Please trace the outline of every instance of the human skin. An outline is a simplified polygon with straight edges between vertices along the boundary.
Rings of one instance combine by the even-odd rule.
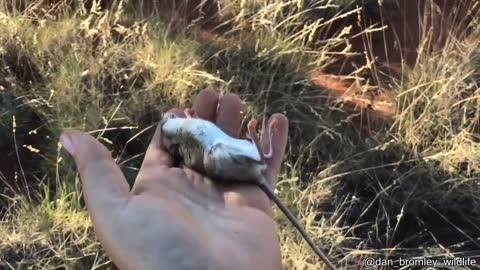
[[[275,226],[272,216],[272,205],[267,196],[256,186],[244,185],[228,187],[217,185],[206,177],[190,169],[173,167],[172,157],[164,150],[160,128],[158,126],[146,153],[134,185],[131,190],[122,172],[112,158],[110,151],[89,134],[74,130],[65,131],[60,138],[62,145],[73,157],[80,175],[85,202],[97,237],[105,250],[117,267],[122,270],[137,269],[203,269],[224,269],[233,270],[238,269],[281,270],[280,246],[276,234]],[[197,116],[214,122],[229,135],[238,137],[240,133],[242,104],[238,95],[228,94],[222,97],[214,90],[203,90],[195,99],[193,108]],[[283,114],[275,114],[269,118],[269,123],[275,118],[277,122],[273,129],[273,157],[268,162],[268,181],[273,187],[284,155],[287,140],[288,120]],[[269,133],[265,131],[261,141],[263,149],[268,151],[267,145]],[[185,116],[180,109],[171,109],[178,116]]]

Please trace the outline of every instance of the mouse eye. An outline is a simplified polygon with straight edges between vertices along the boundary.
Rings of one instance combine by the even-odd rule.
[[[170,113],[169,118],[173,118],[172,119],[177,117],[173,114],[171,114]]]

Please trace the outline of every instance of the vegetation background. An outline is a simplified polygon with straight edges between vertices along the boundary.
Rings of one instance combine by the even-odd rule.
[[[96,240],[83,204],[78,176],[70,159],[61,150],[57,139],[64,128],[76,128],[89,132],[107,145],[132,184],[161,112],[173,107],[189,106],[190,98],[208,86],[238,94],[247,102],[246,119],[283,111],[291,121],[288,152],[277,187],[278,193],[300,219],[315,240],[341,269],[364,269],[362,258],[375,256],[392,259],[418,257],[480,257],[480,27],[478,1],[340,0],[257,1],[253,0],[184,1],[80,1],[0,0],[0,269],[110,269],[114,268]],[[279,211],[275,210],[285,269],[322,269],[323,265],[310,251],[299,235]]]

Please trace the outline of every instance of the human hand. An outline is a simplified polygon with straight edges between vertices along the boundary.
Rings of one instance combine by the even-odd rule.
[[[85,202],[97,237],[114,263],[121,269],[250,269],[277,270],[281,269],[281,257],[279,244],[275,231],[270,200],[258,187],[246,185],[228,187],[216,185],[209,179],[190,169],[173,167],[172,157],[162,148],[162,137],[158,126],[149,147],[131,192],[125,178],[106,147],[86,133],[72,130],[64,132],[60,138],[64,147],[73,157],[80,175]],[[212,90],[204,90],[197,96],[193,107],[198,117],[213,121],[228,134],[238,137],[240,133],[242,104],[238,96],[230,94],[220,98],[218,93]],[[281,114],[275,114],[269,120],[276,119],[273,137],[273,158],[269,160],[268,179],[273,186],[283,158],[287,140],[288,120]],[[262,145],[266,148],[268,132],[263,132]],[[173,112],[179,116],[184,116],[181,110],[174,108]]]

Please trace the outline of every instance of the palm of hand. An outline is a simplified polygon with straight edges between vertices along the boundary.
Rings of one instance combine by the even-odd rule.
[[[74,156],[82,181],[82,187],[86,203],[97,236],[110,257],[120,269],[268,269],[276,270],[281,268],[279,243],[276,237],[270,202],[266,195],[258,187],[246,185],[226,187],[217,185],[207,178],[188,168],[175,168],[171,157],[163,150],[160,132],[158,128],[148,149],[133,189],[130,191],[123,175],[111,158],[111,154],[91,136],[75,131],[67,132],[61,137],[66,149]],[[226,95],[220,102],[217,92],[207,90],[200,93],[196,100],[194,108],[199,117],[214,121],[226,132],[234,136],[239,136],[241,103],[236,95]],[[269,167],[269,178],[273,185],[286,146],[287,120],[283,115],[275,115],[279,124],[278,130],[273,137],[274,156]],[[68,139],[73,147],[68,149]],[[173,110],[177,114],[183,114],[178,110]],[[220,106],[217,112],[218,101]]]

